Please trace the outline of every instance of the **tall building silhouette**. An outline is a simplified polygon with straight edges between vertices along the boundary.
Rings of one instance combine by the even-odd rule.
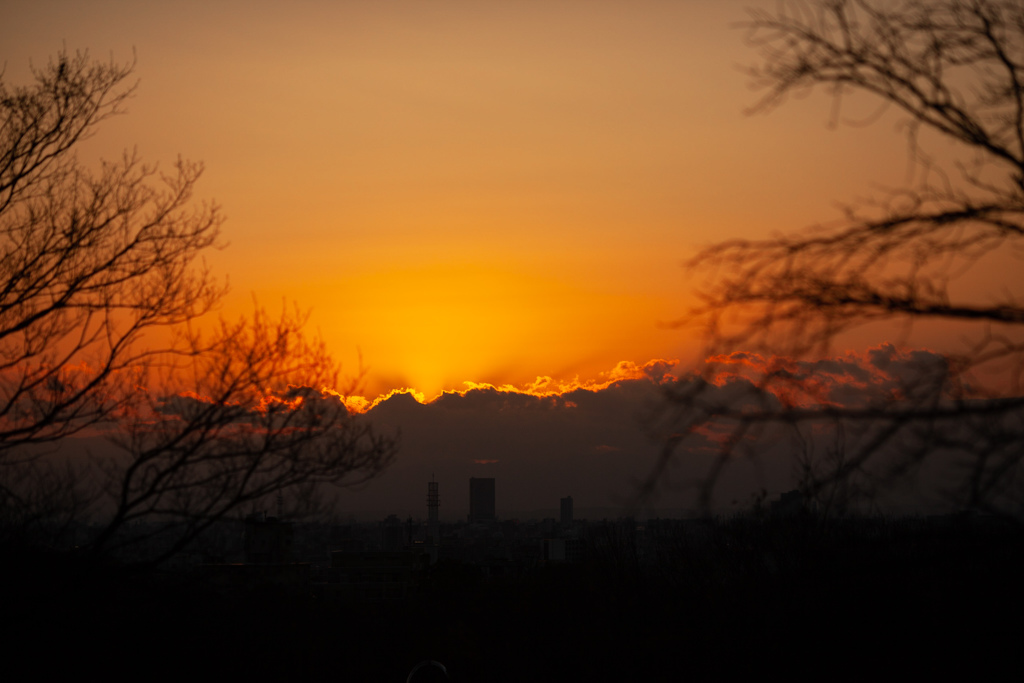
[[[432,481],[428,483],[428,495],[427,499],[428,509],[428,535],[427,544],[433,546],[439,545],[439,521],[438,517],[439,507],[439,499],[438,482]]]
[[[470,478],[470,509],[469,522],[490,521],[495,519],[495,478]]]
[[[561,526],[565,529],[570,528],[573,523],[573,499],[571,495],[560,499],[560,518]]]

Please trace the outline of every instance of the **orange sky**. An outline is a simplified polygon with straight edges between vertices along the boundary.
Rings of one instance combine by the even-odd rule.
[[[736,65],[755,60],[732,23],[743,19],[746,0],[591,2],[219,2],[7,1],[0,22],[0,54],[8,83],[23,82],[29,61],[41,63],[64,45],[124,62],[137,52],[139,88],[127,116],[108,123],[81,150],[81,158],[112,157],[135,145],[143,159],[169,164],[178,154],[206,162],[200,194],[223,204],[228,248],[209,257],[212,267],[230,278],[232,290],[222,309],[230,315],[245,311],[254,297],[272,308],[285,299],[313,308],[312,322],[347,369],[355,371],[361,350],[369,396],[407,385],[429,396],[467,381],[522,385],[539,376],[595,378],[622,361],[693,357],[696,336],[660,325],[685,312],[690,295],[680,264],[695,248],[716,240],[794,230],[836,217],[835,203],[867,195],[878,185],[901,185],[907,173],[905,149],[895,116],[886,116],[869,128],[827,128],[831,107],[825,96],[790,103],[768,116],[745,117],[742,110],[756,99]],[[854,99],[846,110],[853,119],[873,108]]]

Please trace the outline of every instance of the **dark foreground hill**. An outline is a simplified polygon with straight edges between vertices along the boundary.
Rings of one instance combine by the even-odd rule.
[[[7,634],[2,643],[3,675],[10,680],[53,675],[102,675],[105,680],[307,680],[404,681],[410,669],[424,658],[444,662],[453,681],[724,680],[778,675],[797,680],[923,679],[941,674],[988,681],[1005,672],[1023,670],[1020,616],[1024,611],[1024,534],[1017,525],[986,520],[860,520],[826,527],[814,521],[741,519],[673,530],[639,554],[635,545],[610,546],[584,563],[543,565],[517,579],[486,580],[474,565],[443,561],[426,574],[412,595],[399,601],[341,601],[258,590],[228,594],[205,588],[189,575],[161,575],[10,545],[3,549],[0,591]]]

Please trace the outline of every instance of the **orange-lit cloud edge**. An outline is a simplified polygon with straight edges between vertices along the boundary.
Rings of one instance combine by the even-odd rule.
[[[786,406],[846,406],[882,397],[899,400],[903,388],[926,373],[946,367],[947,359],[944,355],[928,348],[898,348],[894,343],[884,342],[861,351],[849,350],[822,358],[801,359],[744,351],[707,356],[700,367],[686,367],[677,359],[653,359],[641,364],[627,360],[591,379],[558,380],[548,376],[538,376],[533,382],[523,385],[487,383],[464,381],[462,389],[445,390],[428,399],[424,392],[410,387],[396,388],[373,399],[357,395],[344,395],[325,387],[322,392],[338,398],[351,413],[367,413],[396,395],[408,394],[420,404],[430,404],[447,395],[464,397],[471,392],[484,390],[544,398],[556,398],[579,390],[599,392],[623,381],[646,381],[659,385],[698,375],[719,388],[738,380],[760,385]]]
[[[531,383],[519,386],[508,384],[497,385],[467,380],[463,382],[464,389],[444,390],[428,400],[423,392],[411,387],[396,388],[371,400],[360,395],[344,395],[325,387],[321,391],[338,397],[351,413],[366,413],[396,395],[409,394],[420,404],[429,404],[446,395],[464,396],[472,391],[491,390],[504,393],[519,394],[543,398],[558,397],[580,389],[595,392],[608,388],[618,382],[628,380],[646,380],[658,383],[675,381],[680,360],[653,359],[640,365],[632,361],[620,361],[611,370],[597,374],[597,378],[582,380],[577,376],[570,380],[557,380],[549,376],[539,376]]]

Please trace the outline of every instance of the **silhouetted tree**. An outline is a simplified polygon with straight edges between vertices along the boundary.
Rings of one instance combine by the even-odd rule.
[[[85,53],[60,53],[44,67],[33,69],[33,84],[14,88],[0,80],[0,520],[9,531],[70,519],[91,507],[107,522],[92,546],[106,549],[126,542],[125,526],[145,520],[146,533],[131,534],[132,543],[152,534],[165,534],[157,560],[181,549],[212,523],[235,511],[286,493],[289,501],[311,504],[321,484],[341,484],[373,476],[386,466],[394,452],[394,439],[379,437],[327,389],[340,386],[338,368],[321,343],[303,335],[304,315],[286,310],[276,319],[257,308],[251,319],[221,323],[202,335],[198,319],[209,313],[227,290],[200,261],[203,252],[216,246],[223,217],[215,204],[193,202],[193,191],[203,166],[179,159],[168,173],[142,163],[133,152],[90,169],[78,161],[74,150],[102,122],[121,113],[134,88],[128,81],[135,64],[97,63]],[[49,454],[72,437],[105,437],[111,446],[90,458],[59,464]]]
[[[779,424],[797,436],[797,466],[805,493],[837,502],[837,487],[869,489],[941,460],[956,471],[949,491],[960,504],[993,511],[1021,513],[1021,462],[1024,457],[1024,401],[1020,382],[1024,364],[1024,309],[1018,297],[1021,280],[994,282],[984,298],[966,299],[951,286],[965,271],[995,254],[1021,256],[1024,239],[1024,4],[1009,0],[816,0],[779,3],[775,11],[750,9],[746,41],[760,53],[760,62],[748,70],[753,85],[765,93],[751,111],[764,112],[819,87],[833,98],[833,124],[838,123],[844,96],[857,92],[875,97],[882,111],[896,109],[904,115],[915,179],[877,199],[846,207],[841,221],[812,230],[758,241],[734,240],[707,247],[689,265],[708,276],[698,304],[684,322],[704,324],[708,335],[708,363],[700,374],[674,386],[667,408],[674,426],[648,488],[665,477],[669,463],[698,436],[717,426],[721,445],[701,489],[705,505],[726,468],[743,454],[757,460],[764,430]],[[815,383],[813,361],[827,358],[837,336],[867,322],[890,321],[906,327],[925,320],[947,323],[950,339],[966,338],[963,353],[944,355],[896,351],[907,370],[880,390],[847,403],[823,394]],[[736,352],[757,353],[758,366],[742,391],[737,382],[731,401],[723,401],[715,379]],[[966,161],[946,170],[924,148],[935,139],[950,141]],[[1001,368],[998,380],[979,381],[979,369]]]

